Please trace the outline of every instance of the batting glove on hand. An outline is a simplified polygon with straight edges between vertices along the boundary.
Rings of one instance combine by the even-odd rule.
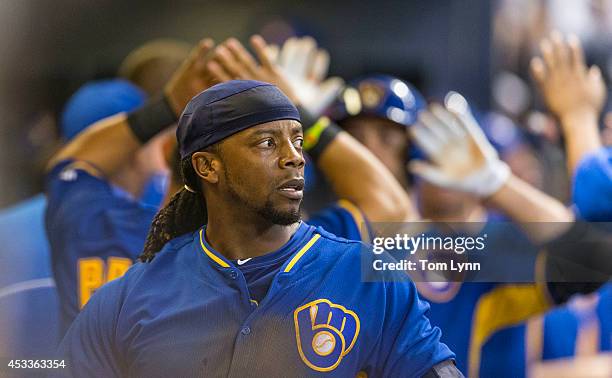
[[[327,51],[317,47],[316,41],[310,37],[297,38],[293,37],[285,41],[280,51],[278,46],[270,45],[267,51],[269,58],[279,66],[293,92],[299,99],[300,104],[313,116],[318,117],[336,98],[344,86],[344,81],[338,77],[332,77],[325,80],[329,65],[329,55]]]
[[[417,145],[429,158],[430,162],[414,160],[409,163],[409,170],[414,174],[437,186],[469,193],[482,197],[487,197],[498,191],[510,177],[510,168],[500,160],[497,153],[488,140],[468,109],[449,109],[433,103],[426,111],[421,112],[418,122],[409,129],[411,137]]]

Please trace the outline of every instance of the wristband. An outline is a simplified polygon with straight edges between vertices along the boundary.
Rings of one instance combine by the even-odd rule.
[[[308,152],[311,157],[316,161],[327,147],[336,137],[342,130],[339,126],[330,121],[328,117],[321,117],[316,123],[305,132],[304,137],[304,150]]]
[[[302,106],[297,106],[297,108],[299,112],[304,135],[306,135],[309,129],[313,127],[316,123],[318,119],[314,116]]]
[[[511,175],[511,171],[508,165],[504,162],[500,160],[495,161],[487,164],[486,168],[481,170],[476,174],[469,178],[471,188],[471,192],[481,197],[485,198],[490,196],[497,192],[508,180]]]
[[[177,118],[165,95],[150,100],[142,107],[128,114],[127,120],[129,127],[134,135],[140,142],[144,144],[160,132],[177,121]]]

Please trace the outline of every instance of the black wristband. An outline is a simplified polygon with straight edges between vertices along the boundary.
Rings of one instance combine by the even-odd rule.
[[[297,106],[297,108],[299,112],[304,135],[306,135],[307,131],[315,125],[317,121],[317,118],[301,106]]]
[[[316,118],[302,107],[298,106],[298,110],[300,114],[304,137],[304,150],[316,161],[320,155],[341,130],[338,126],[333,123],[326,117]]]
[[[128,114],[127,120],[128,124],[134,135],[140,142],[144,144],[160,132],[177,121],[177,118],[165,95],[162,95],[148,101],[144,106]]]
[[[330,143],[334,140],[338,133],[342,130],[328,118],[324,116],[317,119],[302,107],[298,107],[302,124],[304,137],[304,149],[313,159],[316,162],[322,153]]]
[[[326,149],[328,146],[336,137],[342,130],[340,127],[325,118],[322,118],[323,121],[327,120],[330,123],[323,130],[319,135],[318,142],[311,149],[307,151],[312,158],[316,162],[321,155]]]

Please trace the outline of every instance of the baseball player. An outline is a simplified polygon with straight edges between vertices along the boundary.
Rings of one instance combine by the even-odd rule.
[[[22,351],[21,355],[47,357],[51,354],[60,340],[60,322],[58,298],[65,313],[67,307],[64,294],[65,284],[75,275],[62,275],[57,281],[59,288],[59,293],[52,275],[52,257],[44,226],[44,217],[47,200],[42,194],[21,205],[2,214],[0,222],[0,239],[8,252],[7,261],[15,261],[20,263],[12,267],[7,266],[6,274],[1,274],[4,280],[15,280],[14,285],[2,288],[2,329],[1,333],[13,336],[5,338],[3,344],[8,347],[3,356],[16,356]],[[67,104],[58,124],[63,140],[70,141],[88,125],[99,119],[121,111],[131,110],[141,105],[145,99],[143,93],[124,80],[93,82],[83,86]],[[88,108],[85,104],[97,103],[96,109]],[[28,276],[32,278],[26,282],[23,278]],[[47,349],[46,356],[40,353]]]
[[[300,221],[299,209],[303,194],[302,130],[298,111],[287,97],[273,85],[247,80],[219,84],[193,98],[182,113],[177,134],[185,187],[155,216],[140,263],[96,292],[70,328],[60,348],[75,376],[135,376],[316,376],[324,372],[337,376],[355,376],[362,370],[370,376],[422,376],[432,371],[433,376],[460,376],[451,361],[454,354],[439,341],[440,331],[430,325],[424,314],[427,308],[418,298],[415,287],[410,281],[366,283],[360,281],[361,243],[343,239]],[[130,135],[134,144],[142,140],[142,125],[124,117],[107,124],[109,134]],[[238,261],[247,259],[258,266],[257,272],[243,273]]]
[[[528,357],[530,363],[537,363],[543,360],[571,357],[582,357],[612,350],[612,284],[609,283],[596,292],[586,296],[578,296],[570,301],[568,305],[550,312],[543,317],[531,320],[527,329],[526,341],[530,346]],[[610,230],[610,223],[603,223],[612,221],[612,208],[609,199],[612,194],[612,149],[603,147],[593,152],[587,152],[581,157],[574,174],[573,191],[573,200],[576,212],[579,217],[594,222],[593,225]],[[565,143],[574,143],[569,136]],[[588,124],[583,124],[579,127],[588,127]]]
[[[56,157],[48,181],[50,203],[47,222],[53,249],[55,275],[59,285],[64,331],[95,290],[108,281],[121,276],[139,255],[156,208],[145,206],[118,192],[115,186],[110,184],[109,178],[133,176],[113,174],[106,166],[108,145],[100,144],[95,130],[80,136]],[[365,222],[366,218],[397,220],[406,219],[405,206],[398,208],[394,205],[408,202],[408,198],[393,178],[371,154],[345,133],[339,133],[333,140],[329,139],[325,145],[319,144],[317,159],[324,173],[342,200],[311,217],[311,223],[348,239],[368,241],[370,236]],[[122,82],[114,91],[89,89],[87,96],[79,95],[74,102],[82,103],[87,99],[89,115],[86,119],[92,122],[104,115],[127,109],[117,109],[116,105],[135,95],[141,100],[139,91]],[[170,195],[176,192],[180,181],[180,171],[174,175],[169,191]],[[124,154],[124,165],[130,162],[128,154]],[[151,111],[151,106],[143,108],[144,114]],[[345,171],[353,171],[351,176],[344,175]],[[78,118],[82,118],[86,111],[81,111]],[[79,231],[82,226],[88,230]]]
[[[52,272],[51,253],[45,230],[44,218],[48,200],[42,193],[0,212],[0,243],[4,246],[0,260],[4,261],[0,282],[0,355],[45,358],[51,355],[60,340],[60,313],[58,305],[58,294]],[[67,103],[61,114],[58,124],[61,137],[67,142],[73,139],[86,127],[98,120],[119,112],[132,110],[144,102],[143,92],[120,80],[104,80],[88,83],[79,89]],[[158,80],[166,81],[188,54],[183,43],[170,40],[150,42],[131,53],[121,65],[120,74],[131,82],[156,93],[162,88],[156,88]],[[134,170],[128,186],[125,179],[118,183],[126,191],[133,189],[140,202],[159,205],[165,192],[164,181],[166,176],[157,172],[158,167],[147,161],[146,171],[155,170],[153,174],[144,174],[145,170]],[[74,284],[76,280],[76,270],[67,269],[74,274],[62,274],[58,280],[63,289],[70,287],[75,290],[62,291],[60,297],[64,314],[75,314],[78,310],[78,293]],[[144,186],[134,185],[135,177],[150,177]],[[74,260],[63,261],[66,267],[76,265]],[[73,318],[63,320],[65,331]],[[71,255],[67,253],[53,256],[62,259]],[[114,186],[113,190],[119,196],[119,186]],[[145,160],[151,157],[156,158],[153,152]],[[147,235],[144,229],[142,239]]]
[[[612,204],[610,200],[612,191],[612,149],[603,147],[599,132],[598,121],[606,96],[606,88],[599,69],[595,66],[587,68],[579,41],[575,36],[563,37],[559,32],[553,32],[550,37],[543,40],[541,44],[542,57],[533,58],[531,63],[532,73],[548,108],[558,120],[565,141],[568,158],[568,174],[572,179],[572,198],[577,217],[593,222],[609,222],[612,218]],[[534,362],[556,358],[588,355],[611,349],[612,337],[612,291],[609,284],[590,296],[575,298],[568,306],[551,312],[542,319],[532,320],[528,341],[540,348],[534,348],[531,358]],[[601,227],[609,227],[608,223],[601,223]]]
[[[467,132],[455,134],[449,131],[457,128],[453,115],[437,105],[420,117],[419,127],[414,127],[418,112],[423,110],[422,97],[409,85],[396,78],[377,75],[356,81],[342,96],[339,108],[332,111],[339,123],[372,150],[382,161],[391,161],[389,168],[400,167],[407,158],[399,152],[406,148],[395,137],[391,146],[381,142],[405,125],[411,126],[421,154],[434,161],[438,168],[423,162],[412,162],[412,173],[425,179],[418,179],[416,185],[420,208],[435,221],[473,221],[486,222],[487,214],[482,202],[486,197],[488,205],[500,209],[509,217],[519,223],[538,221],[549,222],[570,222],[573,216],[563,205],[531,187],[510,173],[509,169],[500,160],[476,124],[472,120]],[[508,376],[521,376],[525,374],[524,355],[521,348],[509,347],[508,339],[522,340],[522,327],[515,327],[534,314],[543,312],[553,304],[542,285],[530,285],[460,284],[432,285],[425,280],[417,285],[420,293],[432,305],[431,322],[443,330],[443,338],[457,354],[458,367],[471,376],[508,374]],[[488,224],[489,242],[508,240],[508,235],[496,235],[500,229]],[[541,243],[555,239],[554,235],[531,231],[530,237]],[[563,291],[554,295],[555,303],[563,303],[570,295]],[[513,240],[525,240],[524,245],[529,246],[522,231],[515,230]],[[466,159],[479,149],[468,149],[479,145],[484,147],[478,157]],[[457,135],[473,135],[473,142],[457,139]],[[396,170],[400,178],[407,182],[405,171]],[[453,172],[470,172],[475,175],[467,177]],[[460,164],[467,160],[474,164],[469,168]],[[503,311],[504,308],[514,308],[511,312]],[[504,250],[503,244],[494,250]],[[533,248],[534,258],[538,249]]]
[[[112,181],[96,167],[96,161],[77,160],[68,156],[59,162],[52,163],[53,168],[48,172],[46,187],[47,197],[46,228],[51,250],[51,262],[60,302],[61,320],[61,335],[63,335],[81,307],[86,303],[92,292],[106,281],[118,277],[131,265],[131,258],[139,252],[139,246],[129,234],[146,233],[150,222],[157,209],[140,203],[131,193],[137,193],[151,175],[149,174],[137,180],[126,178],[130,172],[148,172],[134,169],[136,159],[126,161],[127,168]],[[100,119],[122,112],[134,110],[144,104],[145,94],[139,89],[125,80],[107,80],[88,84],[74,94],[68,103],[64,118],[72,124],[89,125]],[[70,148],[80,141],[80,134],[64,148]]]

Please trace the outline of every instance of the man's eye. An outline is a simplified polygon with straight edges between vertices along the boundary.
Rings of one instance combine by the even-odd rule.
[[[274,147],[275,143],[274,143],[273,139],[267,139],[257,144],[257,147],[264,148],[269,148]]]
[[[304,148],[303,147],[303,142],[304,144],[303,138],[299,138],[294,141],[294,147],[300,149]]]

